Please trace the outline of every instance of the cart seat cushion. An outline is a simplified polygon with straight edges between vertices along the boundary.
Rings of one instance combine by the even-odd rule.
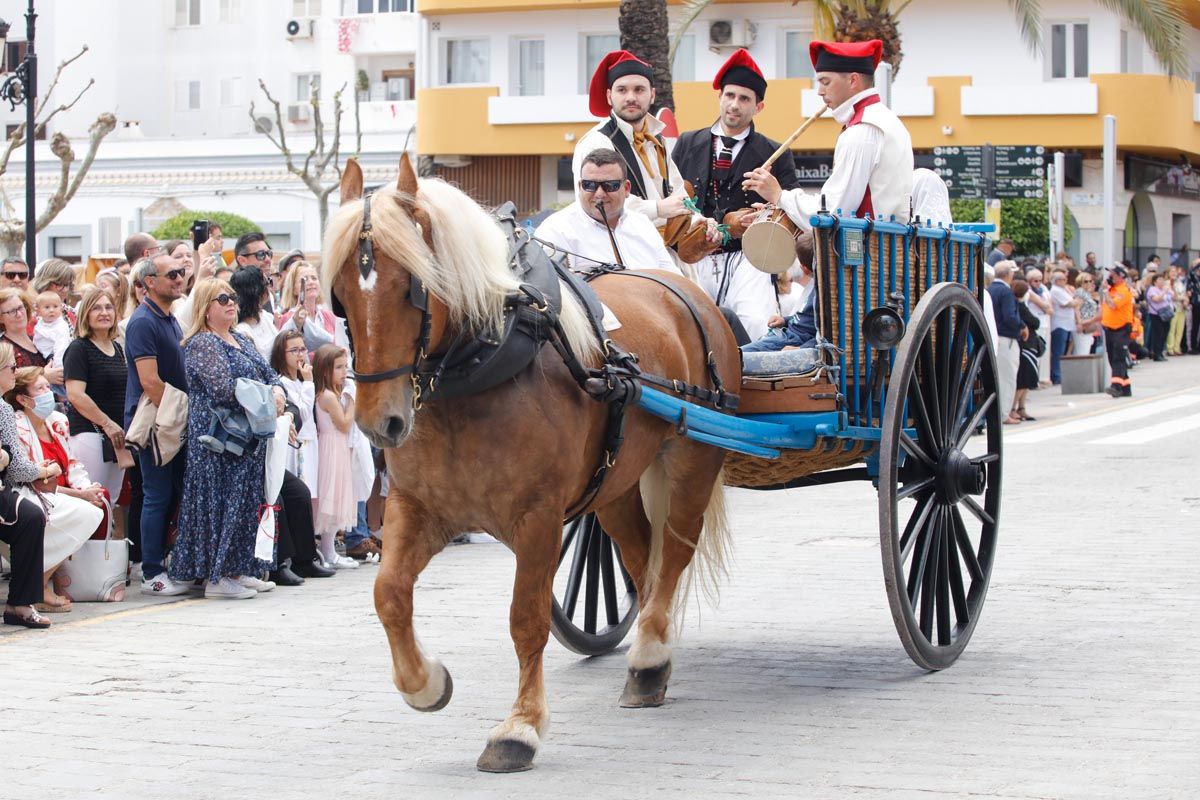
[[[808,374],[822,365],[821,353],[817,348],[798,348],[778,351],[758,352],[743,352],[743,376],[763,376]]]

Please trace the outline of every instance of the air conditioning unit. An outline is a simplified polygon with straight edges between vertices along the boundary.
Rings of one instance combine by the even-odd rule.
[[[295,124],[306,124],[311,121],[312,105],[307,103],[297,103],[289,104],[288,109],[288,122]]]
[[[754,43],[756,36],[756,26],[748,20],[715,20],[709,23],[709,46],[711,50],[716,51],[735,48],[750,47]]]
[[[291,41],[306,39],[311,39],[313,36],[315,22],[311,19],[290,19],[286,25],[286,38]]]

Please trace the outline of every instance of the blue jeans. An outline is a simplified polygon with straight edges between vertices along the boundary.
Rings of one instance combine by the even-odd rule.
[[[354,529],[345,533],[344,540],[346,548],[349,549],[368,539],[370,535],[367,523],[367,506],[366,502],[359,502],[357,505],[357,524]]]
[[[1065,353],[1071,338],[1072,331],[1060,328],[1051,330],[1051,357],[1050,374],[1052,384],[1057,385],[1061,383],[1061,358]]]
[[[183,447],[166,466],[155,466],[152,452],[145,451],[138,454],[142,478],[143,499],[140,530],[141,537],[142,569],[144,578],[151,579],[165,571],[164,565],[167,528],[170,515],[181,495],[186,459],[186,447]]]
[[[782,328],[771,328],[767,335],[741,348],[743,352],[767,352],[780,351],[789,346],[802,347],[816,346],[812,336],[796,330],[789,325]]]

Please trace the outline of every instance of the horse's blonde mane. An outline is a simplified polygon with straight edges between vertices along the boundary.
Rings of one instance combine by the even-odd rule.
[[[502,326],[505,298],[520,286],[508,267],[508,242],[495,221],[467,195],[441,179],[419,179],[415,205],[430,217],[435,255],[427,246],[415,222],[404,209],[404,204],[413,204],[413,198],[392,187],[378,190],[371,195],[372,238],[376,251],[385,253],[422,281],[429,292],[448,307],[451,322],[476,332],[496,332]],[[322,258],[322,288],[327,300],[335,276],[351,260],[356,261],[362,222],[362,199],[344,204],[328,223]],[[599,344],[577,300],[564,285],[561,323],[570,347],[584,363],[592,363],[599,354]]]

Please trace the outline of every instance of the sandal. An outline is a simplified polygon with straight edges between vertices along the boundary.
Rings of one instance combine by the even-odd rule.
[[[42,613],[66,613],[72,611],[73,607],[72,603],[68,601],[60,604],[52,603],[38,603],[34,605],[35,610]]]
[[[3,616],[3,623],[7,625],[14,625],[21,626],[32,629],[48,629],[51,625],[50,621],[40,615],[34,607],[28,616],[23,616],[15,612],[4,611]]]
[[[1021,423],[1021,418],[1011,413],[1003,422],[1004,425],[1013,425]]]
[[[1035,421],[1037,419],[1029,415],[1024,407],[1019,407],[1016,412],[1016,416],[1018,416],[1021,420],[1026,421]]]

